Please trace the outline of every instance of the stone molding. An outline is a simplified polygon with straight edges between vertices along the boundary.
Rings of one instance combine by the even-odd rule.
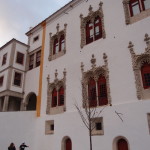
[[[21,98],[23,98],[24,94],[24,93],[15,92],[15,91],[6,90],[1,92],[0,93],[0,97],[7,96],[7,95],[10,96]]]
[[[134,50],[134,46],[132,42],[130,40],[129,44],[128,48],[129,48],[131,55],[132,61],[132,65],[134,73],[135,79],[136,88],[137,98],[140,100],[144,98],[144,95],[143,90],[144,90],[142,85],[141,74],[140,69],[141,71],[141,67],[145,62],[149,64],[150,64],[150,38],[147,33],[146,35],[145,33],[145,37],[144,41],[146,42],[147,47],[145,48],[145,52],[138,55],[135,54]]]
[[[103,3],[104,2],[100,2],[99,7],[99,9],[98,10],[94,12],[92,7],[90,4],[89,9],[89,13],[87,17],[83,17],[83,14],[80,15],[81,23],[80,29],[81,31],[81,45],[80,45],[82,49],[86,44],[86,25],[87,21],[88,21],[90,20],[93,24],[94,22],[94,20],[96,16],[99,16],[101,18],[102,30],[102,37],[103,39],[106,38],[106,35],[104,27],[104,16],[102,7]]]
[[[150,9],[144,10],[143,10],[138,14],[134,16],[131,17],[130,14],[129,5],[129,1],[131,0],[123,0],[123,5],[125,16],[125,22],[127,25],[130,24],[134,23],[147,17],[150,16]],[[140,4],[141,6],[141,3]]]
[[[82,92],[83,104],[83,108],[84,106],[84,102],[88,103],[87,102],[88,98],[87,90],[88,92],[88,82],[89,78],[93,78],[96,81],[98,81],[98,79],[100,75],[104,76],[106,80],[107,94],[108,99],[108,103],[111,107],[112,103],[110,93],[110,89],[109,76],[108,63],[107,56],[104,52],[103,56],[104,64],[103,66],[96,67],[96,60],[93,53],[93,56],[92,54],[91,65],[92,63],[91,68],[93,68],[85,72],[84,71],[84,66],[83,62],[81,62],[81,66],[82,78],[81,82],[82,86]]]
[[[57,30],[56,35],[55,33],[52,37],[52,33],[49,34],[50,38],[50,48],[49,59],[48,57],[49,61],[50,61],[55,59],[65,54],[66,52],[66,32],[67,24],[64,24],[64,29],[60,31],[59,30],[60,27],[59,24],[57,24],[56,29]],[[59,42],[59,40],[62,34],[63,36],[64,34],[64,50],[57,53],[58,54],[53,54],[53,49],[54,41],[57,37]]]
[[[47,81],[48,82],[47,89],[47,103],[46,114],[56,114],[61,113],[65,111],[66,111],[66,69],[64,69],[63,73],[63,77],[62,79],[58,79],[57,75],[58,76],[57,70],[55,70],[55,77],[54,81],[50,83],[50,77],[48,74]],[[55,87],[57,91],[58,91],[61,86],[64,88],[64,105],[62,106],[57,106],[53,108],[52,106],[51,108],[52,98],[52,92]]]

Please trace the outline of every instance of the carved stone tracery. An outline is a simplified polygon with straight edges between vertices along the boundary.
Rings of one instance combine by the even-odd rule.
[[[82,90],[83,106],[85,101],[86,103],[88,99],[88,92],[87,94],[88,88],[88,82],[90,78],[92,78],[96,81],[98,81],[98,79],[100,75],[104,76],[106,80],[107,96],[108,100],[108,104],[111,105],[110,87],[109,80],[109,74],[108,65],[107,56],[104,52],[103,56],[104,62],[105,64],[102,66],[96,67],[96,60],[93,54],[92,57],[91,61],[92,65],[91,64],[92,69],[88,70],[89,71],[84,72],[84,66],[83,62],[81,62],[81,66],[82,78],[81,85],[82,83]]]
[[[86,23],[89,21],[91,21],[91,23],[95,23],[94,22],[95,17],[99,16],[101,18],[102,32],[102,38],[106,38],[106,35],[104,27],[104,18],[102,6],[104,4],[101,2],[100,1],[99,8],[98,10],[94,12],[92,6],[90,5],[89,9],[89,13],[87,17],[83,17],[82,13],[80,16],[81,20],[81,28],[80,26],[81,30],[81,48],[83,48],[86,44]]]
[[[59,24],[57,24],[56,29],[57,30],[56,35],[55,33],[52,37],[52,33],[49,34],[50,38],[50,48],[49,61],[50,61],[59,57],[65,54],[66,52],[66,32],[67,24],[64,24],[64,29],[60,31],[59,30],[60,27]],[[54,46],[53,47],[55,39],[58,39],[58,42],[63,34],[64,36],[64,50],[61,51],[56,54],[53,54],[53,50]]]
[[[51,114],[60,113],[60,111],[57,112],[57,107],[63,107],[62,110],[65,111],[66,107],[65,109],[66,103],[66,69],[64,69],[63,73],[63,77],[64,78],[60,79],[57,78],[58,74],[56,69],[55,74],[55,78],[53,82],[51,84],[50,82],[50,78],[48,74],[47,81],[48,82],[47,89],[48,89],[47,92],[47,105],[46,114]],[[52,108],[51,106],[52,102],[52,93],[55,88],[57,92],[58,90],[59,92],[60,87],[63,87],[64,89],[64,105],[62,106],[56,106],[56,108]],[[55,112],[51,109],[55,109],[56,110]]]
[[[142,67],[144,63],[146,63],[150,64],[150,38],[147,33],[146,35],[145,33],[145,37],[144,41],[146,42],[147,47],[145,48],[145,52],[138,55],[135,54],[134,50],[134,46],[131,41],[130,43],[129,41],[129,45],[128,47],[130,51],[132,59],[132,64],[135,77],[135,81],[136,87],[137,97],[139,100],[144,98],[143,91],[144,90],[142,85],[141,74],[141,67]]]

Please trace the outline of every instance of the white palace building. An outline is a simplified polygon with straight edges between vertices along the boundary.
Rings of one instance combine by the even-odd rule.
[[[93,150],[150,150],[150,0],[72,0],[67,4],[50,16],[26,33],[28,40],[27,45],[15,39],[12,39],[0,48],[0,150],[6,150],[12,141],[14,142],[17,150],[19,150],[19,145],[24,142],[29,146],[28,150],[90,150],[89,137],[88,129],[84,125],[75,105],[76,103],[84,112],[83,102],[89,101],[89,106],[91,109],[96,107],[100,113],[95,120],[95,128],[92,132]]]

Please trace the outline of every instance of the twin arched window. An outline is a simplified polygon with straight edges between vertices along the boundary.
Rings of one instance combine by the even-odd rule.
[[[144,63],[141,68],[141,73],[142,77],[143,87],[145,89],[150,88],[150,64],[146,63]]]
[[[102,38],[102,29],[101,20],[99,16],[95,17],[94,22],[93,23],[90,19],[86,24],[86,44],[88,44],[92,42],[101,38]]]
[[[57,54],[59,52],[64,50],[65,46],[65,41],[64,34],[62,34],[59,39],[57,37],[54,41],[53,50],[53,55]]]
[[[100,75],[97,81],[97,82],[92,78],[89,79],[88,86],[88,95],[89,105],[90,107],[94,107],[99,106],[106,105],[108,104],[107,91],[106,80],[104,76]]]
[[[52,101],[51,106],[53,107],[60,106],[64,105],[64,88],[62,87],[61,86],[57,92],[56,88],[53,89],[52,94]]]

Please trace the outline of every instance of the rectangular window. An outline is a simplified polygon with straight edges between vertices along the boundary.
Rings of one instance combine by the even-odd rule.
[[[7,53],[3,55],[2,65],[5,65],[7,60]]]
[[[19,52],[17,52],[16,62],[20,64],[23,64],[24,58],[24,54]]]
[[[21,86],[21,82],[22,74],[18,72],[15,72],[14,79],[14,85],[19,86]]]
[[[41,53],[41,51],[38,51],[36,54],[36,67],[40,66]]]
[[[103,125],[103,118],[101,117],[99,118],[92,118],[92,135],[103,135],[104,134]]]
[[[33,38],[33,42],[36,42],[39,38],[39,36],[37,36]]]
[[[29,70],[33,69],[34,61],[34,54],[33,54],[29,56]]]
[[[49,120],[45,121],[45,134],[48,134],[46,135],[50,134],[54,134],[54,120]]]
[[[0,87],[3,86],[3,82],[4,76],[1,76],[0,79]]]

